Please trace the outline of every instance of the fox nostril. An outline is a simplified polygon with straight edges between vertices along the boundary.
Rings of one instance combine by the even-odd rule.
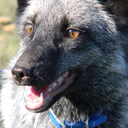
[[[23,73],[19,73],[19,75],[21,78],[25,77],[25,74]]]

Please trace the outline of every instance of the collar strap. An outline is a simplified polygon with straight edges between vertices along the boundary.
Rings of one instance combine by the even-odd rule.
[[[106,115],[102,115],[103,109],[102,109],[97,113],[96,113],[92,116],[89,117],[86,122],[82,122],[82,121],[74,123],[69,122],[68,123],[65,119],[63,123],[60,122],[55,115],[51,109],[50,110],[49,114],[52,121],[57,127],[58,128],[93,128],[102,124],[107,121],[107,116]]]

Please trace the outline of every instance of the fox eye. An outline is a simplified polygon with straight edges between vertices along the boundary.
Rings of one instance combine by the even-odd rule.
[[[73,29],[69,29],[68,31],[67,29],[67,36],[71,38],[75,38],[79,37],[79,36],[81,32],[78,30]]]
[[[33,25],[31,24],[27,24],[25,27],[26,32],[30,34],[32,33],[34,29],[33,30]]]

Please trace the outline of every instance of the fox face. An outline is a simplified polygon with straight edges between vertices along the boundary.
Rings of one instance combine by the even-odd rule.
[[[90,100],[95,97],[97,98],[108,93],[107,90],[105,94],[101,94],[104,87],[106,91],[107,86],[111,83],[111,79],[108,78],[108,75],[117,70],[118,67],[115,68],[111,65],[122,63],[119,59],[115,53],[119,51],[120,47],[121,41],[117,41],[117,35],[115,23],[114,23],[112,18],[109,17],[107,13],[101,10],[101,6],[98,2],[94,1],[90,1],[80,0],[68,2],[69,1],[59,1],[59,3],[51,0],[47,1],[32,1],[26,2],[29,6],[19,11],[17,22],[20,26],[17,31],[18,31],[23,43],[24,47],[21,54],[12,70],[12,74],[15,81],[17,85],[24,86],[30,86],[29,90],[26,94],[26,102],[25,104],[28,109],[35,112],[40,112],[46,110],[62,97],[65,96],[69,98],[76,106],[78,106],[76,100],[74,103],[73,97],[82,94],[85,96],[78,100],[83,100],[88,107],[87,95],[90,93],[95,95],[89,96]],[[38,8],[34,6],[37,5],[42,11],[34,11]],[[57,13],[53,11],[58,9]],[[104,102],[99,100],[99,103]],[[93,102],[90,106],[92,106]]]
[[[1,98],[1,112],[4,128],[52,128],[56,127],[52,122],[49,115],[49,110],[54,114],[61,123],[65,125],[65,120],[72,123],[77,122],[82,122],[82,124],[88,123],[95,120],[89,118],[102,109],[98,115],[98,119],[104,115],[109,119],[104,123],[99,125],[100,128],[127,128],[128,113],[128,70],[127,66],[128,60],[127,44],[128,40],[128,19],[127,15],[128,5],[128,0],[115,0],[117,1],[109,0],[17,0],[16,30],[19,35],[20,39],[19,49],[17,53],[10,62],[10,70],[3,71]]]

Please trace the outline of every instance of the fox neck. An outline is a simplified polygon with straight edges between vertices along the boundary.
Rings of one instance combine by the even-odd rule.
[[[66,119],[68,121],[73,122],[77,122],[83,120],[81,121],[85,121],[87,119],[88,113],[87,109],[83,110],[85,111],[80,111],[78,107],[73,104],[68,98],[64,97],[63,97],[53,105],[52,109],[54,113],[61,122],[62,120],[62,122]],[[80,106],[82,107],[80,103],[79,106]]]

